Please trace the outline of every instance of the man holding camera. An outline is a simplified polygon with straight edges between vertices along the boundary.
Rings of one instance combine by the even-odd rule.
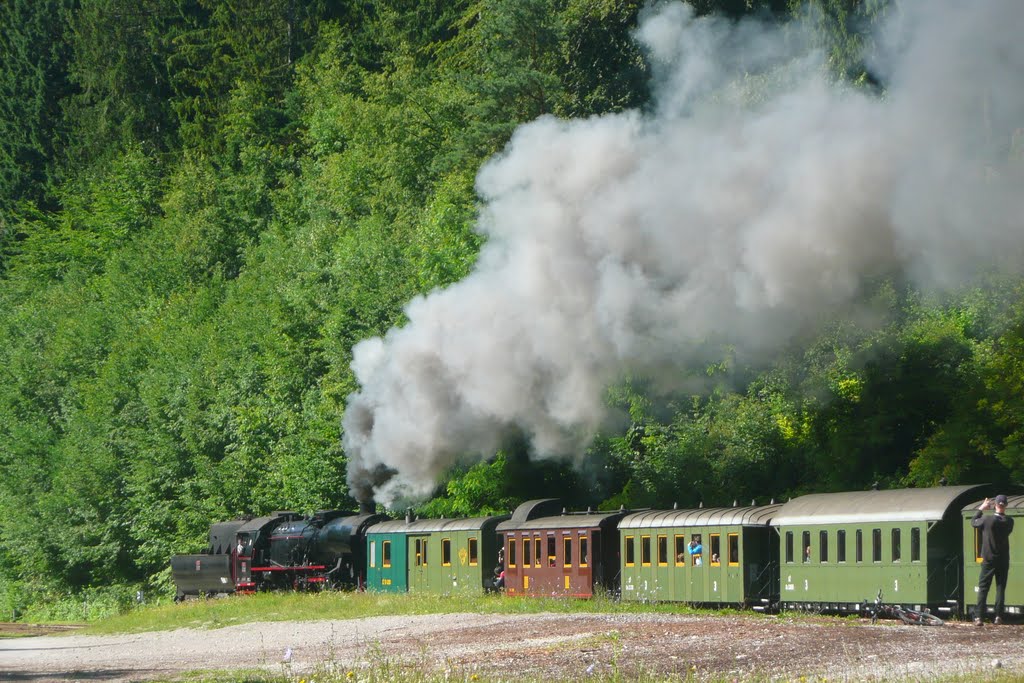
[[[1002,613],[1010,560],[1008,539],[1013,530],[1014,520],[1004,514],[1008,501],[1005,495],[1000,494],[992,501],[987,497],[979,507],[972,520],[972,527],[980,529],[982,534],[981,547],[981,571],[978,582],[978,596],[975,620],[975,624],[979,626],[983,625],[987,604],[987,596],[994,577],[996,583],[995,610],[994,624],[1002,624]],[[994,504],[995,515],[986,516],[982,513]]]

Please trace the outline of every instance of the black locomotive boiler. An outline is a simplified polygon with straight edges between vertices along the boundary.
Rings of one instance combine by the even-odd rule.
[[[388,518],[383,515],[332,510],[318,512],[308,517],[293,512],[279,511],[266,516],[222,522],[212,525],[205,554],[175,555],[171,559],[172,578],[176,586],[176,600],[190,596],[281,589],[362,588],[365,584],[366,550],[366,528]]]

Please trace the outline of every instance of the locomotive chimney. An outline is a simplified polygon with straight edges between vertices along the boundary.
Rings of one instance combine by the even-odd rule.
[[[367,500],[360,500],[359,505],[359,513],[365,515],[374,514],[376,510],[375,502],[371,499]]]

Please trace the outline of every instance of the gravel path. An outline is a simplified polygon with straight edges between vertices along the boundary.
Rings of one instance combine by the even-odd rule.
[[[830,680],[881,680],[918,679],[933,673],[994,673],[997,669],[1024,672],[1024,626],[976,627],[960,623],[928,628],[824,618],[763,618],[755,616],[601,615],[586,614],[496,615],[458,614],[369,618],[312,622],[262,622],[209,630],[192,629],[112,636],[52,635],[0,640],[0,680],[45,683],[52,681],[145,681],[157,678],[172,679],[189,672],[256,668],[298,676],[327,668],[348,672],[381,665],[428,667],[462,676],[507,676],[510,667],[520,679],[580,679],[588,673],[653,674],[695,678],[769,676],[783,680],[822,675]]]

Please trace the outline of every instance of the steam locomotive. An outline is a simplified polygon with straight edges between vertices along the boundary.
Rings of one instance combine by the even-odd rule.
[[[176,555],[171,558],[172,577],[176,586],[176,600],[189,596],[239,592],[244,593],[277,589],[359,589],[364,587],[366,556],[365,536],[367,528],[388,518],[378,514],[324,510],[307,517],[288,511],[278,511],[266,516],[216,523],[211,526],[207,548],[203,554]]]

